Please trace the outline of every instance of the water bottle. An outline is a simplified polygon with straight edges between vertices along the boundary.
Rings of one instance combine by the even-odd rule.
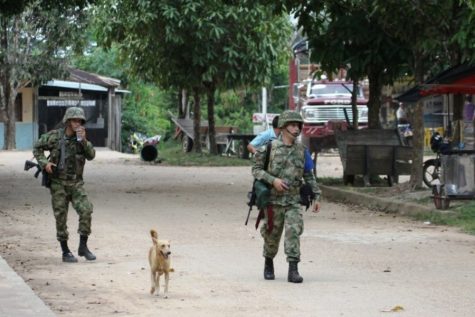
[[[79,132],[83,129],[82,128],[81,126],[80,128],[76,129],[76,137],[78,142],[82,142],[82,136],[79,134],[77,133]]]

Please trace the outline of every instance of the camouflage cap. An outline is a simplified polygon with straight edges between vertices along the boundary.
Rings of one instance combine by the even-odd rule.
[[[80,119],[83,121],[83,125],[86,121],[86,120],[84,112],[82,108],[76,107],[71,107],[66,109],[66,111],[62,121],[65,123],[70,119]]]
[[[287,110],[283,112],[283,113],[279,118],[279,128],[283,128],[284,127],[291,122],[296,122],[302,124],[303,124],[303,119],[300,113],[294,111],[288,110]]]

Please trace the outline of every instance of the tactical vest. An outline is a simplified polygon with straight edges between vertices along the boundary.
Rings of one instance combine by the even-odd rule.
[[[75,134],[69,137],[64,133],[64,129],[60,129],[52,131],[50,140],[52,144],[50,155],[50,161],[56,164],[57,168],[52,177],[63,180],[82,180],[82,178],[85,162],[84,148],[77,140]]]
[[[299,203],[300,199],[300,189],[304,172],[305,154],[305,147],[300,143],[295,143],[290,146],[283,144],[281,140],[276,140],[272,142],[272,146],[269,163],[268,172],[272,175],[286,181],[290,189],[281,193],[272,188],[271,191],[271,201],[283,205]]]

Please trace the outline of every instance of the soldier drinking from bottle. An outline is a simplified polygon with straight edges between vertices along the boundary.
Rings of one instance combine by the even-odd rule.
[[[34,146],[33,153],[39,164],[48,174],[50,181],[50,191],[52,198],[52,205],[56,222],[56,235],[62,250],[62,261],[71,263],[78,261],[68,247],[68,241],[67,218],[69,201],[79,216],[78,232],[80,236],[80,242],[77,255],[83,256],[88,260],[95,260],[96,256],[88,249],[87,241],[91,231],[91,222],[93,207],[87,196],[84,186],[83,177],[83,172],[86,159],[91,161],[95,156],[95,150],[91,142],[87,140],[84,125],[86,121],[83,109],[78,107],[70,107],[66,111],[62,121],[66,127],[49,131],[41,136]],[[49,157],[45,157],[45,151],[49,151]]]
[[[279,126],[281,133],[278,139],[272,141],[267,169],[265,169],[265,158],[268,147],[262,147],[256,152],[254,165],[251,172],[255,178],[265,182],[271,186],[269,207],[264,208],[265,220],[260,229],[264,241],[263,256],[265,257],[264,276],[266,280],[275,280],[273,260],[277,253],[283,230],[284,232],[284,249],[289,265],[288,282],[301,283],[303,279],[298,272],[298,263],[300,259],[300,236],[303,232],[303,223],[302,208],[300,204],[300,188],[304,182],[310,185],[316,198],[312,208],[313,212],[319,212],[320,206],[320,191],[317,185],[315,177],[312,171],[313,163],[308,150],[297,139],[302,129],[303,119],[299,113],[292,111],[286,111],[279,117]]]

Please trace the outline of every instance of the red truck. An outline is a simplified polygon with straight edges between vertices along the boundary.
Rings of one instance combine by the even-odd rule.
[[[353,119],[352,110],[351,99],[353,87],[353,83],[344,79],[346,75],[346,71],[342,69],[338,74],[333,74],[333,77],[339,79],[333,80],[328,79],[323,75],[318,79],[312,79],[314,73],[318,71],[318,65],[314,64],[300,64],[299,56],[297,54],[289,66],[289,85],[290,89],[289,108],[300,112],[304,121],[303,130],[301,134],[302,141],[309,149],[311,153],[318,153],[324,149],[337,148],[334,133],[335,130],[346,130]],[[357,96],[358,122],[360,127],[367,126],[368,120],[367,100],[364,95],[362,85],[358,85],[359,89]]]

